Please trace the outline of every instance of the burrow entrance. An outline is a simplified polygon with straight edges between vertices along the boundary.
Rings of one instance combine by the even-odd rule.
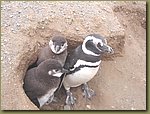
[[[33,66],[37,59],[37,57],[39,50],[47,45],[48,45],[49,40],[54,36],[59,35],[63,35],[66,39],[68,43],[68,52],[69,52],[76,47],[81,44],[83,40],[82,37],[73,35],[72,36],[70,35],[67,36],[67,35],[62,34],[58,31],[50,29],[47,27],[46,26],[44,30],[43,27],[38,26],[36,29],[30,28],[27,30],[23,30],[24,36],[25,34],[28,38],[29,42],[28,41],[26,45],[25,43],[24,49],[27,48],[28,48],[25,52],[25,53],[20,56],[20,62],[18,66],[18,73],[22,78],[22,82],[23,84],[24,77],[28,68]],[[58,102],[52,102],[52,103],[48,105],[44,105],[40,110],[63,110],[63,108],[65,101],[66,96],[64,88],[63,87],[58,91],[57,91],[55,95],[58,100],[56,101]],[[28,47],[25,47],[26,46]]]
[[[60,32],[56,30],[52,29],[47,25],[43,24],[45,23],[43,22],[40,23],[39,22],[36,28],[30,28],[22,31],[25,36],[27,36],[28,41],[24,46],[24,50],[26,50],[20,57],[20,62],[17,69],[18,71],[18,73],[21,77],[21,81],[23,84],[23,80],[26,72],[30,65],[31,66],[37,59],[37,57],[39,50],[47,45],[48,45],[49,40],[54,36],[59,35],[63,35],[66,39],[68,43],[68,53],[79,45],[82,44],[83,40],[83,36],[81,36],[73,34],[63,34]],[[64,105],[66,96],[65,92],[63,87],[58,91],[56,92],[55,96],[57,97],[58,101],[42,107],[41,110],[63,110]],[[111,59],[115,57],[115,53],[113,57],[112,55],[110,59],[109,55],[107,58],[107,55],[102,59],[107,60],[113,60]],[[71,89],[74,91],[76,91],[76,89]],[[86,36],[85,34],[84,38]],[[113,39],[112,37],[111,39]]]

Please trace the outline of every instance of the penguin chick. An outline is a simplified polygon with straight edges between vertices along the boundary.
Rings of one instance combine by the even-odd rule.
[[[24,83],[23,87],[25,92],[31,101],[38,107],[42,107],[47,101],[51,101],[52,102],[54,96],[54,92],[56,91],[59,86],[61,79],[62,74],[67,71],[65,70],[64,70],[62,66],[57,60],[52,59],[48,59],[43,62],[37,67],[31,69],[27,71],[27,72],[24,79]]]
[[[65,62],[67,55],[67,48],[68,44],[67,46],[67,41],[64,37],[60,36],[56,36],[54,37],[49,41],[49,45],[40,50],[39,54],[38,55],[38,59],[36,65],[37,63],[37,66],[42,62],[47,59],[49,59],[49,58],[58,60],[61,64],[63,66]]]
[[[64,78],[63,84],[66,90],[67,95],[66,102],[67,105],[71,105],[75,103],[76,97],[75,99],[70,91],[71,86],[72,87],[76,87],[79,86],[83,84],[83,87],[82,87],[84,94],[85,97],[89,99],[90,98],[95,94],[93,90],[88,87],[87,82],[91,80],[96,74],[99,68],[101,61],[101,55],[105,53],[113,53],[113,49],[109,46],[108,47],[106,39],[98,34],[91,34],[86,37],[83,42],[82,45],[80,45],[74,50],[70,53],[68,54],[64,68],[69,70],[69,72]]]

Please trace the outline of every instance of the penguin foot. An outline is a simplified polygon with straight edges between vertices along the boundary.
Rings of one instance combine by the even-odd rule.
[[[87,83],[86,83],[84,84],[83,84],[82,88],[83,92],[83,96],[89,99],[93,98],[91,97],[95,95],[96,95],[94,91],[88,87]]]
[[[71,92],[70,91],[69,89],[67,92],[66,104],[68,105],[72,105],[75,104],[76,98],[74,97],[73,96]]]

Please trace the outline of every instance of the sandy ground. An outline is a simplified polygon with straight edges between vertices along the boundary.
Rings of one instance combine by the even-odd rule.
[[[103,4],[106,4],[110,7],[106,7],[106,12],[110,8],[112,9],[115,16],[119,21],[124,30],[125,34],[125,39],[124,52],[122,57],[117,57],[112,61],[102,61],[101,68],[96,76],[89,82],[89,86],[96,92],[96,94],[91,101],[86,101],[82,96],[81,87],[73,88],[72,91],[75,97],[77,97],[77,102],[73,109],[78,110],[146,110],[146,7],[145,2],[103,2]],[[41,8],[39,11],[40,2],[33,3],[31,9],[34,9],[33,12],[28,12],[29,4],[24,2],[19,5],[25,9],[21,10],[12,7],[11,4],[18,4],[15,2],[3,2],[1,8],[2,6],[2,22],[1,20],[2,36],[1,43],[2,47],[1,51],[2,75],[2,93],[1,97],[2,101],[2,109],[17,109],[13,103],[11,107],[7,107],[5,100],[11,101],[11,99],[7,93],[16,94],[17,91],[7,89],[12,82],[12,80],[15,80],[17,76],[13,79],[10,78],[8,73],[15,72],[13,68],[18,61],[19,60],[15,59],[16,54],[23,48],[15,48],[15,45],[24,45],[20,42],[25,41],[29,42],[35,39],[19,38],[20,34],[18,34],[18,31],[27,29],[30,27],[34,28],[37,22],[33,20],[41,21],[42,16],[45,11]],[[55,106],[59,104],[52,104],[49,106],[42,107],[46,110],[53,109],[62,109],[65,96],[62,96],[59,105],[61,106]],[[84,28],[75,25],[79,23],[73,23],[72,27],[74,27],[75,31],[81,36]],[[51,17],[53,17],[51,21],[58,21],[53,12],[58,12],[51,10]],[[57,7],[57,4],[51,2],[51,7]],[[67,23],[72,23],[67,14]],[[71,7],[81,8],[79,4]],[[106,30],[102,30],[102,34],[107,34]],[[89,28],[89,31],[86,33],[94,32],[95,28],[93,31]],[[91,4],[96,4],[101,5],[99,2],[94,2]],[[83,20],[83,24],[91,20],[88,20]],[[58,27],[62,33],[66,31],[61,30],[61,26]],[[65,4],[61,8],[59,5],[59,8],[65,9]],[[81,15],[85,15],[85,8]],[[35,12],[39,14],[39,16],[34,15]],[[21,13],[21,17],[17,15]],[[18,12],[16,14],[11,12]],[[17,88],[16,84],[13,85]],[[17,103],[18,99],[14,102]],[[81,30],[82,32],[77,32]],[[29,15],[26,17],[25,15]],[[62,93],[64,92],[62,89]],[[60,97],[60,95],[57,96]]]

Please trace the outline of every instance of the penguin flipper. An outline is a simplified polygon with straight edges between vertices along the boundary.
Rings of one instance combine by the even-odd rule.
[[[61,79],[58,87],[57,90],[61,90],[59,89],[61,88],[63,84],[64,78],[66,75],[66,73],[62,74],[61,78],[60,76]]]
[[[75,63],[77,62],[78,58],[74,58],[77,57],[78,57],[78,48],[72,51],[73,52],[68,53],[68,55],[66,59],[66,61],[64,67],[65,69],[69,70],[73,68],[74,68]]]

